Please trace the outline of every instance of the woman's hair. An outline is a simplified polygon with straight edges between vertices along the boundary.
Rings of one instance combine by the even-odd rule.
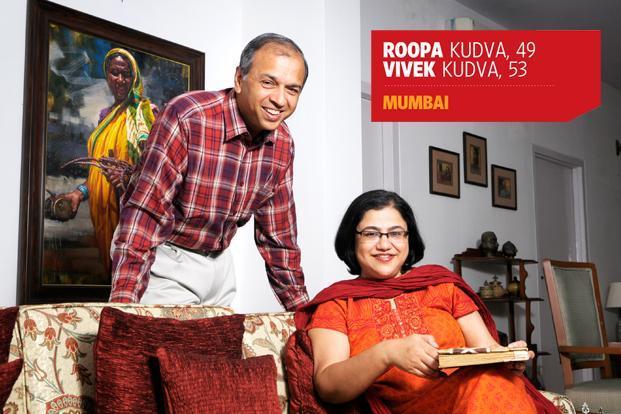
[[[338,229],[335,240],[335,249],[338,256],[348,267],[349,274],[360,275],[361,269],[356,256],[355,242],[357,227],[366,212],[370,210],[378,210],[388,207],[394,207],[401,215],[407,225],[409,248],[409,253],[402,267],[401,272],[409,270],[414,264],[423,258],[425,248],[424,243],[419,233],[412,209],[406,201],[395,192],[383,190],[374,190],[363,193],[352,202],[345,213]]]

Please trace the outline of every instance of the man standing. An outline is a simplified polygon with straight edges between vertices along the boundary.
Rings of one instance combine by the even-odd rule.
[[[113,268],[111,302],[230,304],[236,289],[230,253],[227,249],[238,227],[244,225],[254,213],[256,245],[265,262],[269,282],[280,302],[288,311],[308,301],[297,242],[296,214],[292,190],[293,142],[285,121],[294,111],[309,71],[301,50],[292,40],[276,34],[263,34],[252,40],[244,49],[235,72],[235,88],[216,92],[194,91],[172,100],[155,123],[137,171],[124,196],[121,216],[112,249]]]

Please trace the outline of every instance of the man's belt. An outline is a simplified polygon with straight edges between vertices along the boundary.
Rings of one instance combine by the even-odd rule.
[[[206,257],[212,258],[216,258],[220,256],[224,250],[214,251],[206,251],[191,249],[177,244],[169,241],[168,241],[164,243],[174,248],[177,248]]]

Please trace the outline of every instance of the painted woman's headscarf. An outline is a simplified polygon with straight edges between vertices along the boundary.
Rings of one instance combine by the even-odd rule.
[[[94,139],[93,144],[101,133],[115,118],[120,111],[127,110],[127,122],[126,120],[128,149],[129,154],[134,163],[137,163],[140,155],[140,150],[139,143],[146,140],[154,120],[154,116],[151,107],[151,102],[147,99],[143,99],[143,86],[141,74],[136,61],[132,54],[126,50],[121,48],[113,48],[106,55],[104,59],[103,66],[104,73],[107,77],[108,66],[113,57],[120,55],[129,63],[131,71],[132,83],[127,96],[120,104],[116,105],[104,119],[99,124],[92,134]]]

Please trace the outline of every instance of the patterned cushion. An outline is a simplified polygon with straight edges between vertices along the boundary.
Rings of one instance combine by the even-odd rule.
[[[242,345],[244,358],[247,358],[264,355],[269,355],[273,356],[276,363],[277,371],[277,390],[280,403],[283,414],[288,413],[288,397],[284,371],[284,351],[285,345],[289,337],[295,330],[295,325],[292,312],[275,312],[273,313],[261,313],[247,314],[244,322],[245,330]]]
[[[214,413],[237,413],[280,414],[281,410],[276,390],[276,368],[273,357],[267,355],[241,360],[218,358],[184,352],[178,353],[160,348],[157,352],[164,390],[166,412],[170,414],[189,413],[201,414]]]
[[[93,349],[93,343],[97,334],[101,310],[105,307],[110,306],[131,314],[187,320],[233,314],[230,308],[195,305],[147,305],[133,304],[78,303],[74,304],[34,305],[21,307],[16,327],[18,334],[14,335],[11,351],[11,359],[23,354],[24,368],[4,409],[4,413],[14,414],[59,412],[63,413],[82,414],[94,411],[95,388]]]
[[[0,364],[0,408],[4,406],[19,375],[22,369],[23,363],[24,362],[20,359],[14,361],[6,363]]]
[[[242,359],[241,346],[244,316],[240,314],[212,318],[184,321],[168,318],[157,318],[127,314],[120,310],[105,307],[102,311],[95,351],[97,413],[158,413],[159,391],[161,387],[159,381],[159,368],[154,364],[156,351],[160,346],[172,351],[185,351],[237,359]]]
[[[15,307],[10,307],[12,308],[0,309],[0,364],[6,363],[8,360],[9,352],[16,320],[19,308]]]
[[[539,392],[556,406],[561,414],[576,414],[575,408],[571,401],[565,396],[557,394],[552,392],[546,391],[541,391]]]

